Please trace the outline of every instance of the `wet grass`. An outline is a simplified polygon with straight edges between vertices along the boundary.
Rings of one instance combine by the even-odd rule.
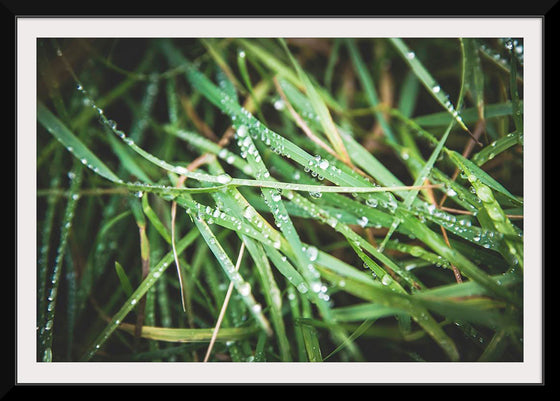
[[[523,349],[523,186],[519,179],[523,170],[523,43],[513,39],[276,39],[46,39],[38,41],[38,289],[38,361],[299,361],[303,362],[340,361],[522,361]]]

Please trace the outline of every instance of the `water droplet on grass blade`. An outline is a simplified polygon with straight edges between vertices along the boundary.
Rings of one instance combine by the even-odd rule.
[[[312,246],[311,245],[308,249],[307,247],[306,253],[310,261],[312,262],[316,260],[318,256],[318,250],[316,247]]]
[[[274,108],[279,111],[284,109],[285,108],[285,104],[283,100],[279,99],[274,102]]]
[[[250,294],[251,290],[251,285],[247,282],[243,282],[239,287],[238,289],[240,294],[243,296],[247,296]]]
[[[225,173],[218,176],[217,177],[217,181],[222,184],[227,184],[232,181],[232,177],[228,174]]]
[[[248,130],[247,126],[243,125],[242,125],[237,129],[237,133],[238,137],[242,138],[246,136],[248,131]]]
[[[368,219],[366,216],[361,216],[357,221],[358,225],[362,226],[360,227],[365,227],[367,224],[369,220]]]
[[[382,279],[381,281],[383,285],[387,285],[391,284],[393,280],[391,276],[389,274],[385,274]]]
[[[492,193],[491,189],[486,186],[482,186],[478,189],[477,194],[480,199],[481,200],[486,203],[492,202],[494,199],[493,193]]]

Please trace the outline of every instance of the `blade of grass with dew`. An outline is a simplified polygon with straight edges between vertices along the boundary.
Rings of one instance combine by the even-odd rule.
[[[317,330],[312,326],[302,323],[301,322],[300,327],[303,334],[303,338],[308,359],[309,362],[323,362]]]
[[[120,137],[124,140],[126,144],[143,157],[149,161],[163,169],[200,181],[222,184],[212,187],[195,188],[191,187],[185,188],[178,188],[161,186],[156,186],[139,183],[126,183],[119,181],[118,183],[132,190],[145,191],[171,195],[186,192],[197,193],[210,192],[222,189],[225,185],[234,186],[253,186],[265,188],[274,188],[278,189],[287,188],[294,190],[313,192],[351,192],[355,193],[388,192],[401,190],[406,188],[377,188],[366,185],[358,187],[339,187],[315,185],[303,185],[288,183],[275,182],[259,179],[255,180],[237,179],[232,178],[229,174],[223,174],[216,176],[209,174],[190,171],[183,167],[170,164],[145,151],[128,138],[122,131],[117,130],[113,127],[109,127]],[[107,120],[103,122],[108,125],[111,121]],[[319,163],[319,168],[327,168],[321,166],[324,164]],[[314,162],[319,162],[316,158]]]
[[[107,94],[99,99],[98,104],[99,108],[106,108],[133,88],[134,84],[138,82],[137,78],[129,76]],[[77,117],[73,119],[70,129],[74,130],[87,125],[89,121],[97,116],[98,112],[93,108],[85,108]],[[149,59],[144,59],[141,66],[139,67],[139,71],[146,67],[149,63]]]
[[[151,191],[160,194],[166,194],[181,193],[189,191],[194,192],[206,192],[216,190],[222,187],[222,185],[212,188],[183,188],[179,189],[171,187],[134,183],[126,183],[120,179],[75,136],[47,109],[40,103],[38,107],[38,119],[52,135],[57,139],[77,158],[90,169],[97,174],[117,184],[124,186],[133,191]],[[128,140],[127,144],[150,161],[163,168],[181,174],[189,171],[182,167],[173,166],[156,158],[152,155],[144,151],[132,142]],[[206,180],[217,183],[224,182],[223,178],[205,174],[189,173],[194,179]],[[109,125],[109,119],[104,122]]]
[[[500,183],[479,167],[475,163],[456,152],[448,150],[447,152],[450,157],[461,170],[468,176],[473,174],[485,185],[505,196],[516,205],[522,205],[523,203]]]
[[[143,282],[135,289],[133,293],[121,307],[113,316],[111,321],[97,337],[93,343],[82,356],[81,360],[86,361],[90,360],[111,335],[137,303],[158,280],[173,261],[173,253],[170,251],[157,263]],[[192,243],[200,234],[198,230],[193,229],[177,242],[177,250],[180,252]]]
[[[415,123],[422,127],[434,127],[446,125],[449,120],[448,113],[444,112],[431,113],[431,114],[412,118]],[[485,105],[484,110],[484,116],[485,120],[512,115],[513,111],[512,103],[508,101],[508,102]],[[475,123],[479,118],[478,110],[475,106],[470,108],[466,108],[462,113],[463,118],[466,123]],[[523,101],[520,101],[520,105],[522,105]]]
[[[53,233],[53,228],[58,197],[52,196],[47,198],[47,204],[44,218],[42,222],[40,242],[41,246],[39,250],[38,267],[38,273],[37,277],[38,283],[37,298],[38,302],[37,311],[38,315],[37,320],[37,324],[41,327],[45,324],[46,304],[46,295],[47,277],[49,270],[49,257],[51,250],[50,244]],[[56,172],[49,185],[50,188],[58,188],[60,184],[60,175]],[[59,165],[61,150],[55,152],[54,165]],[[76,174],[72,172],[69,177]]]
[[[282,356],[282,361],[290,361],[289,344],[282,316],[282,302],[280,296],[280,291],[272,274],[269,260],[261,245],[256,242],[250,237],[240,236],[246,246],[256,265],[263,288],[263,292],[268,305],[271,307],[271,319],[275,334],[278,339],[279,348]],[[227,207],[227,209],[234,211],[236,216],[252,217],[252,211],[248,206],[243,209],[242,197],[235,188],[229,188],[224,191],[214,193],[214,197]],[[216,162],[209,164],[214,173],[223,173],[223,169]]]
[[[488,294],[486,289],[473,282],[468,283],[454,284],[418,292],[412,295],[394,293],[394,295],[407,299],[412,303],[433,311],[451,320],[481,323],[489,327],[512,327],[512,323],[500,311],[504,304],[484,297]],[[349,321],[371,319],[376,319],[387,316],[396,315],[406,310],[406,302],[401,304],[402,300],[393,302],[389,305],[377,303],[379,298],[373,295],[370,291],[354,289],[354,294],[362,297],[363,299],[372,301],[375,303],[358,304],[351,306],[338,308],[334,310],[341,321]],[[506,282],[512,282],[514,277],[500,276]],[[370,281],[369,286],[379,285]],[[347,282],[352,283],[352,278]],[[357,283],[353,283],[355,289]],[[460,299],[465,297],[469,299]]]
[[[114,151],[119,159],[120,162],[124,169],[144,182],[149,184],[153,184],[153,182],[144,171],[143,169],[139,167],[136,161],[130,154],[128,149],[113,136],[108,136],[111,147]]]
[[[260,327],[270,335],[272,332],[268,321],[262,312],[262,307],[255,299],[250,291],[250,287],[247,281],[245,281],[240,273],[235,271],[235,267],[206,222],[202,219],[195,218],[194,221],[202,236],[222,267],[224,271],[247,306],[250,312]]]
[[[50,282],[51,284],[47,302],[44,324],[40,329],[39,336],[39,344],[42,355],[40,355],[43,362],[52,362],[53,358],[52,345],[53,347],[53,339],[54,321],[56,309],[57,297],[62,269],[62,265],[68,241],[68,238],[78,200],[77,194],[81,185],[83,170],[81,166],[76,161],[72,172],[72,179],[70,185],[70,196],[67,203],[62,223],[59,243]]]
[[[479,167],[480,167],[500,154],[513,147],[517,145],[523,145],[523,132],[514,131],[494,141],[487,146],[482,149],[477,153],[472,156],[471,161]]]
[[[203,152],[213,153],[228,164],[233,166],[249,176],[252,172],[250,167],[240,156],[224,147],[221,146],[194,132],[180,129],[170,126],[165,126],[164,128],[165,132],[177,137],[195,146]]]
[[[46,129],[80,161],[85,164],[98,174],[107,179],[114,182],[118,182],[119,178],[99,159],[57,118],[40,102],[38,102],[37,111],[38,120]]]
[[[513,240],[509,238],[520,238],[518,232],[503,211],[500,205],[496,200],[492,191],[474,172],[463,164],[463,170],[467,175],[469,181],[475,190],[477,195],[482,203],[482,207],[491,221],[496,230],[504,235],[504,240],[515,264],[519,265],[523,270],[523,243],[519,240]]]
[[[427,88],[431,95],[452,115],[455,120],[465,131],[470,132],[464,123],[463,118],[459,113],[460,107],[454,107],[441,87],[418,59],[413,51],[409,49],[402,39],[398,38],[389,38],[389,41],[393,44],[400,54],[401,56],[407,63],[423,85]],[[460,97],[458,101],[462,101]]]

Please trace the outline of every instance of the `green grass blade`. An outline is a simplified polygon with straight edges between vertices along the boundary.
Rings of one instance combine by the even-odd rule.
[[[317,331],[315,327],[302,323],[300,327],[303,334],[303,338],[307,355],[309,362],[323,362],[323,358],[321,353],[320,344]]]
[[[297,72],[300,79],[303,83],[305,87],[307,95],[315,112],[318,116],[324,132],[332,145],[335,151],[343,161],[349,161],[349,157],[346,149],[329,111],[327,106],[315,88],[313,84],[290,52],[287,45],[284,40],[280,40],[284,48]]]
[[[40,102],[38,102],[37,111],[38,120],[47,130],[79,160],[88,167],[98,174],[111,181],[118,182],[119,178],[99,159],[57,118]]]
[[[459,113],[460,108],[453,106],[445,92],[429,72],[418,59],[413,51],[409,49],[402,39],[396,38],[389,38],[391,42],[399,52],[402,57],[407,63],[432,96],[438,101],[465,131],[470,132],[463,121],[463,117]],[[460,97],[458,102],[461,101]]]
[[[119,281],[124,292],[128,299],[132,295],[133,291],[133,289],[129,279],[121,264],[116,261],[115,262],[115,271],[119,279]]]
[[[379,101],[371,75],[367,70],[367,68],[359,53],[354,41],[348,38],[346,41],[354,67],[358,74],[361,84],[364,88],[370,106],[376,109],[375,115],[383,129],[384,134],[389,141],[393,142],[397,141],[390,126],[386,119],[385,115],[379,110],[378,111]]]
[[[68,239],[73,220],[76,207],[78,202],[78,198],[77,194],[82,182],[82,168],[77,163],[72,171],[72,179],[70,189],[70,195],[66,208],[65,213],[63,218],[59,244],[50,282],[51,284],[47,302],[44,325],[40,327],[39,335],[40,347],[42,355],[41,356],[43,362],[52,362],[53,358],[53,350],[52,352],[53,340],[54,320],[55,316],[58,292],[63,265],[64,256],[67,250]]]

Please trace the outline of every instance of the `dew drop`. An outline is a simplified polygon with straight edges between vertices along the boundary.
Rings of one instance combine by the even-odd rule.
[[[226,184],[232,181],[232,177],[229,174],[225,173],[218,176],[217,177],[217,181],[222,184]]]
[[[413,51],[409,51],[406,56],[407,58],[407,59],[411,60],[415,58],[415,53]]]
[[[494,199],[493,193],[492,193],[491,189],[486,186],[482,186],[478,189],[477,193],[479,197],[483,202],[488,203],[493,201]]]
[[[243,282],[238,288],[239,293],[243,296],[247,296],[250,294],[251,290],[251,285],[247,282]]]
[[[382,279],[381,281],[383,285],[388,285],[393,281],[392,277],[388,274],[385,274]]]
[[[283,100],[279,99],[274,102],[274,108],[279,111],[284,109],[285,108],[285,104]]]
[[[362,226],[360,227],[365,227],[367,224],[369,220],[368,219],[366,216],[361,216],[357,221],[358,225]]]
[[[435,93],[439,93],[441,89],[439,85],[437,85],[433,87],[432,90]]]
[[[307,292],[308,290],[307,286],[302,282],[297,285],[297,290],[301,293],[303,294]]]
[[[237,130],[237,136],[241,138],[246,136],[248,131],[248,130],[247,126],[243,125],[241,125]]]
[[[315,261],[317,259],[318,255],[318,250],[316,247],[312,246],[310,246],[306,251],[307,256],[311,262]]]
[[[449,197],[453,197],[457,195],[457,192],[452,189],[453,188],[449,188],[446,192],[446,193]]]
[[[281,194],[277,191],[276,191],[271,194],[272,201],[273,200],[275,202],[279,202],[281,199]]]

